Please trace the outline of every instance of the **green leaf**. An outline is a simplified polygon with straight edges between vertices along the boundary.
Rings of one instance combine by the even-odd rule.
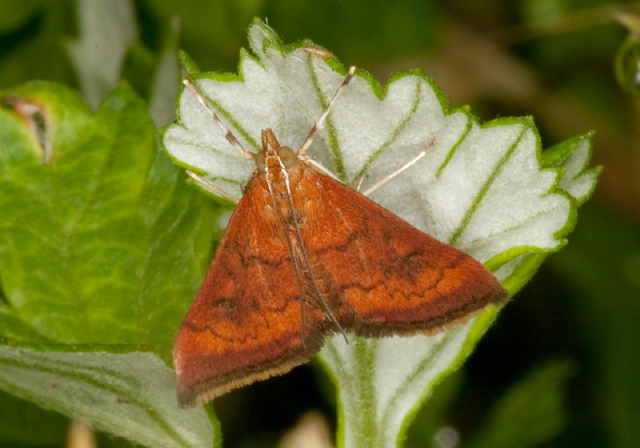
[[[567,381],[572,375],[574,369],[571,363],[566,360],[557,360],[549,362],[535,369],[505,393],[494,406],[486,422],[479,433],[465,445],[471,448],[507,448],[518,447],[522,448],[539,446],[553,437],[565,426],[569,416],[563,407],[566,394]]]
[[[0,346],[0,387],[20,397],[32,401],[46,409],[52,409],[81,420],[100,430],[117,434],[137,443],[153,447],[196,447],[211,446],[213,433],[204,409],[183,410],[178,407],[175,392],[175,374],[156,354],[137,351],[135,347],[126,347],[110,348],[55,346],[31,347],[33,348],[6,346]]]
[[[10,0],[0,0],[0,9],[2,13],[0,16],[0,31],[4,32],[12,30],[17,28],[30,18],[41,6],[44,0],[22,0],[18,2]]]
[[[429,398],[428,406],[424,406],[419,409],[409,427],[406,436],[404,446],[411,447],[425,447],[427,441],[436,440],[444,433],[445,435],[451,431],[457,431],[448,424],[447,414],[459,395],[464,377],[464,371],[460,369],[447,377],[434,389],[433,393]]]
[[[589,168],[589,162],[592,156],[593,146],[592,133],[573,137],[545,151],[543,155],[543,164],[546,166],[561,167],[563,171],[561,179],[558,187],[565,191],[581,205],[590,197],[597,182],[598,177],[602,169],[598,167]]]
[[[35,447],[44,446],[64,446],[69,424],[69,419],[55,412],[44,410],[36,405],[4,392],[0,392],[0,440],[3,446],[31,446]]]
[[[469,253],[490,267],[513,294],[531,277],[546,255],[565,245],[565,237],[575,224],[577,203],[584,201],[594,187],[598,172],[585,168],[590,154],[589,135],[555,150],[554,163],[544,161],[537,132],[530,118],[499,119],[482,125],[464,109],[448,111],[443,94],[418,70],[396,74],[384,88],[365,73],[359,70],[331,111],[325,128],[307,153],[346,183],[355,187],[362,180],[363,191],[417,156],[434,141],[426,156],[395,179],[374,192],[370,197],[418,228]],[[319,356],[339,388],[339,447],[394,447],[400,444],[412,415],[439,381],[461,365],[498,313],[492,306],[478,318],[432,337],[365,339],[350,335],[348,345],[340,335],[328,340]],[[282,145],[299,148],[347,72],[335,59],[324,59],[305,53],[301,43],[285,47],[273,30],[258,20],[249,28],[249,42],[254,55],[242,51],[239,76],[213,73],[193,74],[189,77],[246,149],[258,151],[261,129],[272,128]],[[254,169],[229,143],[191,92],[182,90],[179,105],[179,122],[165,130],[162,141],[170,156],[182,166],[203,174],[213,185],[234,197]]]
[[[264,14],[264,0],[238,0],[231,2],[216,2],[197,0],[145,0],[145,7],[152,11],[154,16],[166,21],[179,17],[181,24],[181,41],[198,60],[215,62],[216,64],[223,63],[228,66],[230,62],[236,57],[238,48],[243,42],[243,30],[254,15]]]
[[[21,1],[4,0],[0,7],[1,14],[9,21],[30,19],[23,26],[12,33],[4,35],[3,52],[4,57],[0,58],[0,86],[15,85],[32,79],[53,80],[64,82],[75,82],[75,76],[67,52],[60,43],[68,34],[73,22],[68,19],[74,14],[72,2],[49,2],[40,0],[36,2],[31,0]],[[37,8],[29,12],[30,7]],[[22,16],[31,13],[31,17]]]
[[[36,349],[2,346],[8,365],[17,365],[16,369],[3,368],[2,388],[45,407],[91,422],[94,426],[151,446],[202,446],[202,439],[211,444],[211,426],[203,409],[192,427],[170,415],[178,412],[175,400],[175,380],[172,372],[160,359],[168,359],[177,329],[205,273],[210,257],[215,214],[207,199],[185,184],[185,177],[156,146],[155,129],[146,106],[126,85],[109,94],[94,115],[78,94],[63,86],[47,83],[32,83],[0,95],[4,108],[0,110],[0,274],[3,297],[0,307],[0,335],[15,341],[45,343]],[[113,390],[111,376],[127,378],[126,400],[135,402],[136,416],[123,414],[103,392]],[[51,375],[52,368],[66,386],[42,392],[40,375]],[[152,347],[157,353],[122,354],[116,343]],[[82,394],[73,395],[70,390],[79,391],[74,374],[89,365],[81,381],[89,384]],[[162,407],[163,418],[148,428],[146,411]],[[161,383],[149,377],[143,366],[164,377]],[[99,350],[87,345],[77,348],[55,344],[101,344]],[[196,442],[183,435],[184,431],[200,434]],[[166,438],[172,432],[165,445],[152,441]],[[147,427],[147,432],[134,430],[135,425]]]
[[[94,116],[78,96],[64,87],[36,82],[13,92],[10,96],[37,103],[45,120],[45,144],[51,146],[47,156],[16,113],[4,110],[0,117],[3,147],[0,157],[0,207],[1,221],[0,268],[3,289],[8,303],[7,314],[45,339],[66,343],[137,344],[158,345],[169,351],[174,337],[166,328],[176,328],[203,274],[210,245],[214,217],[203,201],[183,185],[185,179],[156,148],[154,127],[144,103],[127,87],[122,87],[108,97]],[[22,339],[15,332],[4,336],[26,340],[34,340],[27,333]]]
[[[591,376],[586,380],[594,387],[603,418],[603,425],[610,437],[610,446],[631,448],[640,445],[640,435],[637,417],[640,413],[640,385],[636,379],[640,370],[640,359],[637,355],[640,338],[638,330],[638,317],[640,313],[640,237],[637,225],[613,216],[611,211],[591,205],[584,209],[581,224],[576,231],[570,246],[550,259],[551,265],[568,284],[569,290],[568,298],[575,300],[572,307],[577,313],[581,332],[587,345],[589,358],[600,360],[585,373]]]
[[[638,64],[640,57],[640,47],[639,43],[640,20],[635,12],[629,12],[621,10],[614,13],[614,18],[628,30],[628,36],[617,52],[615,60],[615,74],[619,85],[632,95],[637,96],[640,92],[640,86],[638,80],[639,71]]]

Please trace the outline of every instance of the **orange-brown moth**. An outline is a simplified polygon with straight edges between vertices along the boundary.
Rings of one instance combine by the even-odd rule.
[[[370,337],[437,333],[452,325],[465,322],[491,304],[500,304],[506,300],[507,292],[489,270],[470,256],[420,231],[360,193],[322,172],[305,154],[314,138],[322,128],[332,105],[355,71],[353,66],[321,117],[297,152],[280,144],[271,129],[262,129],[262,151],[256,154],[245,151],[190,83],[185,82],[222,128],[229,142],[247,157],[255,160],[256,167],[232,216],[204,282],[179,331],[173,354],[177,374],[179,404],[186,406],[210,400],[235,388],[285,372],[307,361],[320,350],[326,337],[338,333]]]

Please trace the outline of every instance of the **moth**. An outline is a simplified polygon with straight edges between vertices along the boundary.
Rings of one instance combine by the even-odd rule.
[[[491,304],[500,304],[506,300],[507,292],[494,275],[477,260],[417,229],[357,191],[336,180],[306,156],[306,152],[324,124],[332,106],[355,72],[353,66],[321,116],[297,151],[281,145],[272,129],[261,130],[262,150],[257,154],[245,151],[192,84],[185,82],[223,131],[228,141],[256,165],[233,214],[205,279],[179,331],[173,353],[178,383],[178,397],[181,407],[208,401],[235,388],[285,372],[307,361],[319,351],[327,337],[336,334],[374,337],[433,334],[453,325],[465,322]],[[192,173],[194,178],[206,185],[207,181]],[[221,194],[213,185],[210,189]]]

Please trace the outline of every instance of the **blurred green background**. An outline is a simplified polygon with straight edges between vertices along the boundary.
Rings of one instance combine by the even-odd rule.
[[[640,447],[640,135],[638,131],[640,79],[640,37],[619,23],[620,13],[640,12],[640,5],[599,0],[452,0],[341,1],[259,0],[140,0],[133,2],[140,38],[121,74],[146,98],[149,80],[143,76],[161,53],[173,17],[180,17],[179,44],[204,70],[235,71],[247,27],[254,16],[265,18],[286,43],[308,38],[330,50],[346,65],[355,65],[371,72],[383,83],[395,71],[419,67],[439,84],[453,107],[469,104],[483,122],[500,116],[533,115],[540,130],[546,148],[574,135],[596,129],[594,162],[605,167],[593,199],[582,207],[576,228],[565,248],[550,257],[530,284],[504,309],[497,322],[462,369],[439,388],[431,402],[416,417],[405,444],[410,447]],[[0,89],[35,79],[47,79],[79,87],[66,44],[78,37],[77,2],[69,0],[0,0]],[[304,366],[281,378],[243,388],[216,400],[214,407],[221,421],[225,447],[272,446],[307,410],[319,410],[335,429],[335,402],[331,386],[315,366]],[[64,446],[68,420],[0,393],[0,446],[30,447]],[[99,446],[129,446],[124,440],[100,435]]]

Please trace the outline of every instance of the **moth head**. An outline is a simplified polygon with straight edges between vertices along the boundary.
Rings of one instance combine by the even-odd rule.
[[[297,154],[289,147],[280,145],[272,130],[269,128],[262,130],[262,151],[256,154],[255,159],[256,166],[260,172],[264,172],[267,164],[274,163],[283,166],[288,169],[294,166],[297,160]]]

